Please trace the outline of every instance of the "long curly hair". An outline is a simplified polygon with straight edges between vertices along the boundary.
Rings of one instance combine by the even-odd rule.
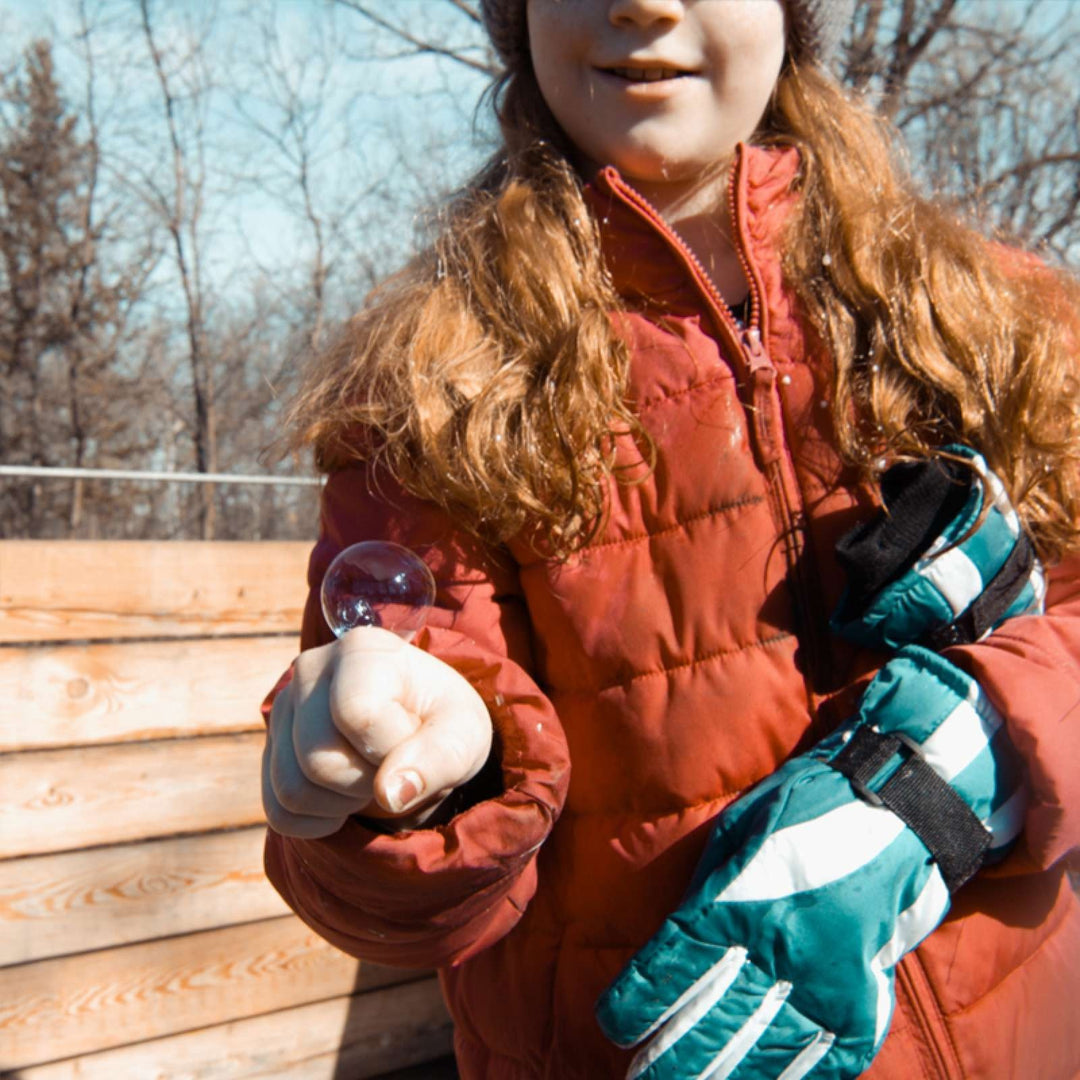
[[[527,59],[498,82],[493,95],[504,144],[487,166],[441,210],[433,243],[372,293],[329,348],[313,359],[290,413],[289,448],[313,447],[318,466],[328,471],[362,459],[415,495],[443,506],[461,526],[485,540],[502,541],[527,530],[547,552],[562,556],[589,543],[602,522],[607,489],[614,480],[640,478],[651,462],[651,443],[626,397],[628,352],[611,315],[619,310],[568,143],[546,107]],[[1080,339],[1080,288],[1070,276],[988,240],[951,210],[916,192],[890,128],[823,71],[786,65],[754,141],[798,147],[802,162],[785,247],[785,274],[833,371],[832,404],[838,451],[872,483],[879,460],[925,456],[954,440],[977,448],[1003,480],[1041,556],[1052,560],[1078,548],[1080,414],[1075,366]]]

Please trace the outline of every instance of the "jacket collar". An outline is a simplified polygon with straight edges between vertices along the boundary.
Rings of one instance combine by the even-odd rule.
[[[598,222],[604,259],[616,289],[628,305],[658,307],[672,315],[693,313],[701,309],[702,294],[691,264],[694,256],[662,218],[612,166],[602,169],[586,187],[586,199]],[[729,196],[733,212],[733,233],[751,277],[751,286],[765,302],[779,282],[774,272],[778,235],[793,200],[793,184],[799,173],[800,158],[796,149],[738,145],[729,182]]]

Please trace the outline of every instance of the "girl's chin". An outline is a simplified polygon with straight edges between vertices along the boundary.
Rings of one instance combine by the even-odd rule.
[[[680,187],[701,182],[703,177],[716,175],[725,170],[734,152],[734,146],[727,154],[689,161],[680,155],[666,156],[658,153],[644,154],[627,154],[613,157],[611,162],[627,182],[656,187],[671,185]]]

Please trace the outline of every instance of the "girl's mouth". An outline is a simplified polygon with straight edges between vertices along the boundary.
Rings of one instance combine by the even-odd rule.
[[[640,68],[636,67],[611,67],[602,69],[606,74],[613,75],[631,82],[648,83],[674,79],[690,76],[692,72],[679,69],[663,67]]]

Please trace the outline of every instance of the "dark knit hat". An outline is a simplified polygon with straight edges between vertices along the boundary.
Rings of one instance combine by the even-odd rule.
[[[789,51],[797,62],[828,63],[853,15],[854,0],[786,0],[785,6],[789,27]],[[496,51],[505,64],[513,67],[526,44],[525,0],[480,0],[483,20]]]

